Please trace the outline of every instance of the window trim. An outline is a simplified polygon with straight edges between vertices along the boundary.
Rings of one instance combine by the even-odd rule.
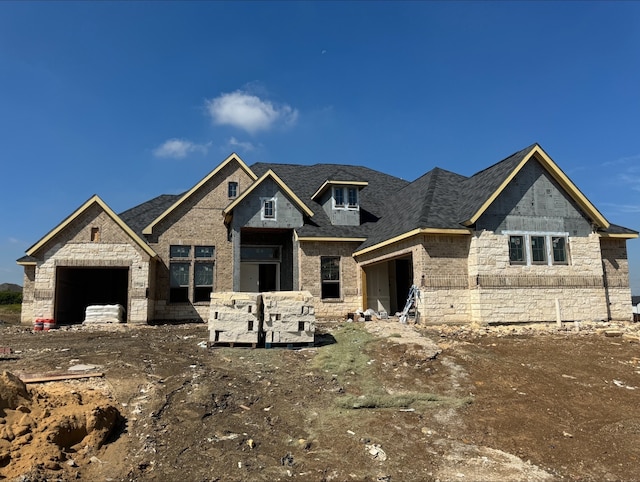
[[[554,265],[569,265],[569,241],[568,236],[559,236],[551,235],[550,237],[551,241],[550,246],[552,260]],[[554,239],[563,239],[564,243],[563,250],[565,259],[561,261],[557,261],[555,255],[555,249],[553,243]]]
[[[347,190],[347,207],[351,209],[355,209],[359,208],[359,191],[357,188],[353,187],[348,187]],[[351,193],[354,193],[355,198],[355,202],[353,204],[351,201]]]
[[[228,184],[228,198],[232,199],[237,198],[238,194],[239,183],[236,181],[229,181]]]
[[[338,187],[333,187],[332,198],[333,196],[333,207],[336,209],[344,209],[346,206],[344,200],[344,190],[342,186]],[[340,193],[340,202],[338,201],[338,197],[337,193]]]
[[[200,258],[193,263],[193,303],[197,303],[210,302],[210,295],[213,290],[215,264],[213,260],[204,260],[204,258]],[[210,266],[211,270],[211,283],[209,284],[197,283],[198,268],[203,266]],[[202,288],[210,288],[211,291],[208,292],[208,300],[203,300],[198,299],[201,291],[203,291]]]
[[[342,262],[341,256],[320,256],[320,296],[321,300],[326,301],[342,301],[342,278],[341,274]],[[323,280],[323,259],[337,259],[338,261],[337,271],[338,279],[336,280]],[[337,296],[333,297],[327,297],[323,296],[323,293],[325,284],[337,285]]]
[[[280,245],[264,245],[249,244],[245,245],[241,245],[240,252],[240,258],[241,262],[266,263],[277,263],[281,262],[282,258],[282,250]],[[255,257],[245,256],[246,252],[244,252],[245,247],[246,248],[273,249],[277,249],[277,256],[271,257]]]
[[[547,250],[549,243],[547,243],[547,236],[533,234],[529,236],[529,241],[528,246],[531,251],[531,264],[540,265],[549,265],[550,258],[548,255]],[[542,244],[542,249],[537,245],[537,241],[541,240]],[[534,259],[537,255],[542,255],[542,259]],[[536,242],[536,246],[534,246],[534,241]]]
[[[526,243],[526,239],[524,235],[509,235],[509,260],[511,265],[527,265]],[[521,259],[512,259],[512,245],[513,247],[512,239],[517,238],[520,240],[521,244],[519,251],[521,255]]]
[[[196,265],[201,264],[208,264],[212,266],[212,278],[210,287],[212,292],[214,291],[215,279],[216,252],[215,245],[209,244],[173,244],[169,246],[169,261],[168,265],[169,271],[169,291],[167,300],[169,304],[179,304],[190,303],[195,304],[210,303],[210,301],[196,300],[196,292],[198,288],[209,287],[209,285],[196,284]],[[181,264],[187,266],[187,276],[188,284],[184,285],[172,285],[172,266]],[[186,287],[186,299],[181,301],[172,301],[172,291],[174,289],[183,291]],[[207,256],[197,255],[198,248],[211,248],[211,256]],[[188,254],[184,255],[174,256],[180,251],[174,248],[179,248],[186,249]]]
[[[277,221],[277,197],[276,196],[272,197],[260,197],[261,205],[261,221]],[[272,215],[267,215],[267,203],[272,203]]]
[[[503,231],[502,234],[508,236],[508,256],[510,265],[517,266],[566,266],[570,264],[570,253],[569,232],[540,232],[518,231]],[[519,237],[523,239],[524,257],[522,261],[511,259],[511,239],[515,237]],[[544,241],[544,252],[545,259],[542,261],[533,261],[533,254],[532,238],[542,238]],[[556,258],[553,246],[553,240],[559,238],[564,238],[564,261],[555,261]]]
[[[354,186],[332,186],[332,208],[335,210],[348,210],[355,211],[359,210],[359,189]],[[350,203],[349,195],[350,191],[355,193],[355,204]],[[338,203],[336,199],[336,193],[340,191],[341,203]]]

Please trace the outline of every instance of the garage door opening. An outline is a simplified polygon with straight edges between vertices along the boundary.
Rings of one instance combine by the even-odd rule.
[[[388,313],[396,313],[404,308],[413,279],[413,268],[411,255],[367,266],[364,268],[366,275],[366,295],[367,307],[377,312],[384,311]]]
[[[128,304],[128,290],[129,268],[96,268],[58,267],[56,273],[55,321],[59,324],[72,324],[83,323],[86,307],[90,305],[113,304],[120,304],[125,308],[125,321]]]

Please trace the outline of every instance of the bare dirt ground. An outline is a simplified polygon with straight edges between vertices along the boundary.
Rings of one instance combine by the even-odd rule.
[[[30,327],[0,324],[0,347],[10,347],[15,353],[0,355],[0,381],[0,479],[27,481],[81,480],[200,481],[295,480],[315,481],[558,480],[640,480],[640,349],[637,325],[612,326],[602,323],[575,332],[571,326],[477,328],[403,325],[393,319],[362,323],[319,322],[316,347],[297,350],[206,347],[207,325],[117,326],[102,330],[86,327],[65,327],[45,333],[33,333]],[[13,375],[61,372],[78,367],[105,373],[103,377],[22,385]],[[605,336],[604,329],[624,331],[626,336]]]

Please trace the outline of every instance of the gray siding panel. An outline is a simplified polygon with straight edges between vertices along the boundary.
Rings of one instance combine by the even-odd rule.
[[[243,227],[266,228],[297,228],[303,226],[303,214],[291,201],[284,192],[280,190],[277,184],[268,178],[246,197],[239,205],[235,207],[233,215],[233,226],[235,230]],[[276,198],[275,216],[275,220],[261,220],[262,198]]]
[[[480,218],[475,226],[479,230],[484,229],[498,233],[505,231],[542,231],[567,232],[572,236],[588,236],[591,231],[590,222],[577,205],[541,165],[536,161],[532,160],[526,164],[507,187]]]

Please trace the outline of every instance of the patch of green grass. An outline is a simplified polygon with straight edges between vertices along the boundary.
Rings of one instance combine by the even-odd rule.
[[[330,374],[340,377],[353,374],[360,376],[364,374],[368,367],[367,362],[371,359],[364,352],[365,346],[375,338],[363,328],[354,323],[344,324],[334,335],[336,343],[323,347],[314,359],[314,367]]]
[[[15,324],[20,323],[21,313],[21,309],[22,305],[18,303],[19,304],[14,304],[0,305],[0,320],[8,323]]]
[[[347,394],[336,398],[335,403],[337,408],[344,409],[387,408],[398,408],[421,407],[440,405],[455,407],[470,403],[470,399],[446,397],[430,393],[419,393],[389,394],[377,377],[375,371],[369,363],[370,358],[366,353],[366,349],[369,344],[379,341],[360,324],[349,323],[343,325],[333,333],[336,343],[322,347],[313,361],[314,367],[331,376],[336,376],[343,384],[347,379],[349,385],[362,395]]]

